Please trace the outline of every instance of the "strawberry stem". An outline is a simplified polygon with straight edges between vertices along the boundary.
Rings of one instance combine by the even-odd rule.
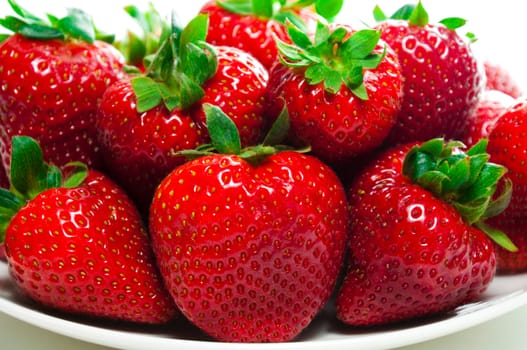
[[[450,141],[446,142],[440,138],[430,140],[412,148],[406,156],[403,165],[403,174],[413,182],[428,190],[454,207],[468,224],[476,226],[483,230],[492,238],[506,249],[515,250],[514,245],[505,234],[484,224],[484,220],[499,214],[508,206],[512,193],[512,185],[510,181],[505,181],[500,195],[494,198],[498,183],[508,170],[500,165],[489,162],[490,156],[486,153],[487,139],[483,139],[466,152],[462,152],[463,144],[456,141]]]

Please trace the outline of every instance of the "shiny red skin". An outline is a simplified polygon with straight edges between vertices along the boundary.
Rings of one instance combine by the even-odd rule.
[[[267,112],[272,118],[276,118],[283,105],[284,100],[289,112],[291,125],[289,135],[291,142],[297,145],[310,145],[314,155],[331,164],[344,163],[360,156],[368,154],[381,146],[396,121],[396,115],[400,108],[402,97],[402,80],[399,64],[393,50],[387,48],[385,57],[376,69],[364,71],[364,84],[369,95],[368,100],[363,100],[355,96],[344,84],[336,94],[327,93],[322,83],[311,86],[304,77],[304,71],[289,68],[278,62],[270,71],[269,88],[266,95],[268,105]],[[385,49],[381,41],[374,51],[380,53]]]
[[[116,83],[109,87],[102,99],[97,120],[98,138],[109,174],[130,194],[141,210],[147,212],[155,189],[160,182],[172,170],[186,160],[183,156],[177,156],[176,152],[187,149],[193,149],[209,140],[202,105],[207,102],[218,106],[234,121],[239,130],[243,145],[257,144],[261,139],[266,125],[263,115],[263,97],[269,74],[258,61],[251,56],[237,49],[217,46],[218,69],[215,75],[204,84],[205,95],[197,104],[186,110],[175,109],[169,112],[163,105],[139,114],[136,109],[137,98],[128,79]]]
[[[111,45],[97,41],[93,44],[77,41],[66,42],[59,40],[30,40],[16,33],[0,45],[0,152],[4,166],[9,170],[10,158],[10,140],[13,135],[26,135],[35,138],[41,146],[46,160],[60,166],[72,161],[81,161],[93,168],[100,168],[102,164],[99,148],[96,141],[95,119],[97,106],[106,88],[120,77],[124,60],[121,54]]]
[[[155,254],[166,285],[183,314],[200,328],[218,340],[242,342],[278,342],[291,340],[307,327],[330,297],[342,264],[347,228],[347,216],[345,192],[333,171],[314,157],[287,151],[271,156],[258,166],[252,166],[235,155],[218,155],[206,156],[184,164],[169,175],[158,188],[151,208],[150,229]]]
[[[486,76],[486,89],[491,90],[497,90],[507,94],[514,98],[518,98],[523,94],[523,90],[510,72],[506,68],[499,64],[490,60],[486,60],[483,62]]]
[[[443,137],[447,139],[457,138],[465,127],[467,119],[473,112],[484,88],[485,81],[483,68],[475,57],[468,42],[456,33],[440,24],[429,24],[423,27],[411,25],[407,21],[389,20],[380,24],[375,28],[381,30],[381,38],[397,52],[404,80],[404,96],[400,112],[397,117],[397,121],[387,141],[387,146],[414,141],[423,141],[436,137]]]
[[[515,102],[514,98],[498,90],[485,90],[480,99],[473,114],[469,116],[465,130],[461,135],[459,139],[468,147],[471,147],[483,138],[488,138],[489,135],[495,124],[503,112]]]
[[[527,117],[527,97],[519,99],[505,111],[495,125],[489,136],[488,152],[491,157],[491,161],[505,166],[508,170],[505,177],[512,181],[513,187],[511,202],[504,212],[488,220],[490,224],[504,231],[520,250],[513,253],[501,248],[496,249],[498,265],[498,271],[511,273],[527,270],[527,184],[527,145],[525,141],[525,135],[527,135],[527,125],[525,121]]]
[[[186,149],[193,149],[205,142],[204,132],[194,121],[188,112],[176,110],[170,112],[162,105],[146,112],[138,113],[136,107],[136,97],[131,84],[129,80],[122,80],[109,87],[102,99],[97,120],[98,138],[108,173],[118,184],[124,188],[137,205],[141,212],[147,212],[155,189],[162,179],[176,167],[184,162],[185,158],[174,153]]]
[[[104,175],[91,170],[87,180],[79,187],[71,189],[61,188],[46,190],[27,203],[13,218],[7,229],[5,242],[9,271],[18,287],[31,298],[47,307],[73,313],[133,322],[157,324],[167,322],[175,316],[177,311],[159,275],[146,231],[133,204],[119,188]]]
[[[251,54],[256,57],[268,70],[277,59],[278,53],[274,37],[275,36],[284,41],[290,41],[285,26],[281,23],[273,19],[269,19],[253,15],[243,15],[234,13],[220,7],[215,0],[210,0],[200,9],[200,13],[206,13],[209,17],[209,26],[206,40],[214,45],[229,46],[236,47]],[[317,15],[310,9],[304,9],[297,11],[297,15],[309,25],[316,22]]]
[[[483,232],[466,224],[458,213],[448,204],[409,180],[400,171],[408,146],[388,150],[367,167],[356,179],[348,193],[350,213],[349,264],[347,273],[337,297],[337,317],[345,323],[358,326],[370,326],[387,324],[443,312],[467,302],[475,300],[485,291],[495,275],[496,262],[493,244]]]

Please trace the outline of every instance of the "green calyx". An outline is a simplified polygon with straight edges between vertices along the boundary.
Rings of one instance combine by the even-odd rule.
[[[149,110],[163,103],[168,110],[188,108],[201,99],[205,95],[201,85],[214,75],[217,69],[217,59],[214,48],[205,42],[208,25],[208,19],[206,15],[201,14],[196,17],[181,31],[174,23],[170,34],[161,44],[159,49],[148,64],[145,75],[134,77],[131,82],[137,98],[137,110],[141,113]]]
[[[455,208],[469,225],[474,225],[485,232],[492,239],[506,249],[513,251],[518,250],[506,235],[506,234],[485,224],[485,220],[502,212],[509,204],[512,193],[512,183],[508,180],[503,181],[503,189],[499,195],[495,195],[498,183],[507,171],[505,167],[489,162],[490,155],[486,153],[487,139],[483,139],[467,151],[462,153],[463,144],[456,141],[445,141],[437,137],[411,149],[406,156],[403,165],[403,174],[413,182],[426,189]]]
[[[18,33],[28,38],[39,40],[49,40],[53,39],[68,40],[79,40],[92,43],[96,40],[102,40],[108,42],[112,42],[114,38],[113,35],[109,35],[98,31],[94,25],[91,16],[79,9],[68,9],[66,16],[61,18],[56,17],[47,13],[47,19],[39,18],[20,6],[13,0],[7,0],[12,9],[18,16],[7,16],[0,19],[0,25],[13,32]]]
[[[378,23],[390,19],[409,21],[410,25],[423,27],[429,24],[429,16],[421,1],[419,0],[416,5],[412,4],[408,4],[401,7],[392,14],[392,16],[386,16],[379,6],[375,7],[373,12],[374,18]],[[458,29],[466,24],[466,20],[458,17],[451,17],[440,20],[439,22],[449,29],[454,30]]]
[[[211,143],[202,145],[194,150],[184,150],[177,153],[190,159],[194,159],[202,156],[214,154],[228,154],[237,155],[241,158],[254,165],[258,164],[269,156],[285,150],[292,150],[289,146],[281,145],[287,135],[289,128],[289,114],[285,107],[279,116],[272,126],[261,144],[246,147],[242,148],[238,129],[232,119],[222,111],[219,107],[209,104],[203,106],[206,116],[206,124],[211,139]],[[295,150],[301,152],[308,152],[310,148]]]
[[[57,167],[44,161],[42,151],[38,143],[33,138],[26,136],[16,136],[12,138],[12,144],[10,176],[10,189],[0,189],[0,243],[5,239],[5,232],[13,216],[28,202],[47,189],[62,187],[69,188],[77,187],[85,180],[88,170],[85,164],[78,162],[72,162],[66,166],[72,169],[68,172],[68,176],[64,177],[60,169]]]
[[[146,11],[140,10],[137,6],[133,5],[126,6],[124,10],[138,25],[141,31],[139,35],[129,29],[123,39],[114,44],[124,56],[128,65],[139,66],[143,65],[145,57],[155,54],[159,49],[162,42],[166,40],[171,33],[171,24],[164,20],[152,3],[149,3],[149,7]]]
[[[316,13],[327,20],[331,20],[338,15],[343,5],[344,0],[297,0],[293,1],[283,0],[217,0],[216,3],[221,7],[231,12],[243,15],[253,15],[261,18],[277,20],[282,23],[286,23],[286,19],[295,23],[300,19],[294,13],[299,9],[313,6]]]
[[[333,31],[326,25],[319,21],[314,39],[310,38],[308,34],[292,24],[289,27],[289,36],[294,44],[288,44],[276,38],[280,61],[288,67],[304,69],[304,75],[309,84],[315,85],[323,82],[326,91],[335,94],[340,90],[343,84],[357,97],[364,100],[368,100],[368,93],[363,83],[364,69],[375,69],[383,59],[386,51],[381,54],[373,52],[380,39],[380,32],[375,30],[367,29],[351,33],[345,27],[338,27]]]

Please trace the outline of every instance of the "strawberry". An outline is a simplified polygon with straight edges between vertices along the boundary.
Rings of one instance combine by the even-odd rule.
[[[209,0],[200,8],[200,13],[209,14],[210,22],[207,41],[214,45],[236,47],[253,55],[268,69],[272,66],[277,56],[277,48],[273,37],[277,37],[283,40],[287,40],[286,20],[293,21],[298,24],[308,26],[318,20],[317,13],[328,18],[336,16],[342,7],[343,0],[294,1],[259,0]],[[309,6],[316,4],[315,9]]]
[[[5,234],[5,246],[9,270],[15,284],[29,297],[47,307],[71,313],[134,322],[158,324],[172,320],[177,310],[163,284],[155,263],[147,234],[136,209],[123,191],[103,174],[74,163],[80,170],[71,172],[69,177],[63,180],[61,172],[57,167],[44,163],[41,149],[34,139],[24,136],[14,136],[13,142],[11,177],[13,192],[0,190],[2,213],[1,232]]]
[[[254,57],[238,49],[227,47],[213,47],[205,43],[207,17],[199,14],[182,32],[180,36],[175,33],[164,42],[144,75],[124,79],[109,87],[103,97],[100,105],[97,124],[99,131],[98,138],[102,148],[108,170],[112,177],[127,190],[142,211],[147,211],[156,187],[169,172],[184,161],[184,157],[175,154],[182,149],[193,149],[208,141],[202,104],[210,102],[217,104],[233,119],[241,131],[243,145],[258,143],[262,137],[265,124],[263,116],[263,98],[268,78],[268,72]],[[161,96],[160,91],[167,91],[165,97]],[[173,56],[174,51],[179,53],[178,57]]]
[[[381,31],[381,36],[397,53],[402,69],[404,81],[404,96],[401,109],[397,116],[397,122],[391,132],[386,144],[391,145],[414,141],[422,141],[437,137],[449,139],[457,138],[466,125],[467,118],[473,113],[484,87],[484,73],[469,44],[456,32],[466,21],[459,18],[449,18],[436,23],[430,23],[427,13],[419,0],[417,6],[402,8],[388,19],[377,6],[374,17],[380,22],[375,28]]]
[[[97,105],[106,88],[120,77],[123,63],[122,55],[111,45],[96,38],[91,18],[81,10],[71,9],[66,17],[60,19],[49,15],[49,21],[41,20],[19,6],[11,0],[10,4],[19,17],[8,16],[0,20],[0,25],[16,33],[0,43],[0,79],[2,83],[0,91],[0,153],[7,172],[9,168],[11,138],[16,135],[28,135],[38,140],[43,150],[45,158],[56,165],[61,166],[73,160],[79,160],[94,168],[100,168],[102,164],[99,147],[96,142],[95,117]]]
[[[518,252],[512,253],[500,248],[496,250],[499,271],[511,273],[527,270],[527,239],[525,233],[527,218],[525,211],[527,204],[527,173],[525,166],[527,159],[527,147],[525,141],[525,136],[527,132],[525,121],[527,117],[527,98],[520,98],[503,113],[495,125],[489,136],[489,153],[493,161],[505,165],[509,170],[506,176],[513,184],[513,193],[510,204],[504,212],[492,219],[491,224],[506,232],[518,248]]]
[[[150,229],[155,255],[166,284],[180,310],[192,322],[215,339],[232,342],[277,342],[291,340],[307,327],[330,297],[341,267],[346,238],[347,217],[345,192],[334,172],[317,158],[288,150],[279,151],[270,145],[276,136],[267,137],[263,145],[241,149],[236,127],[219,108],[207,105],[207,121],[213,144],[221,153],[206,152],[201,156],[178,167],[166,177],[157,189],[150,212]],[[202,153],[190,151],[186,154]],[[282,129],[274,126],[273,131]]]
[[[288,28],[293,45],[278,40],[281,61],[271,68],[269,85],[266,97],[268,104],[267,112],[272,118],[277,115],[284,103],[291,117],[290,141],[297,145],[306,144],[310,146],[314,155],[331,164],[348,163],[351,159],[368,154],[381,145],[395,123],[395,117],[399,110],[402,97],[402,78],[400,72],[400,67],[394,52],[379,40],[380,32],[372,30],[354,31],[345,25],[327,26],[319,23],[314,39],[294,26]]]
[[[463,133],[461,134],[460,139],[467,147],[470,147],[483,138],[487,138],[489,135],[496,122],[504,111],[516,101],[509,95],[497,90],[484,90],[473,114],[469,116],[466,127]]]
[[[519,84],[514,78],[508,70],[500,64],[487,59],[483,61],[486,78],[486,89],[491,90],[498,90],[509,95],[514,98],[519,98],[523,93],[522,89]]]
[[[496,261],[492,238],[513,251],[514,246],[503,233],[488,226],[484,220],[504,209],[511,192],[509,182],[502,194],[495,201],[491,201],[499,180],[506,171],[504,167],[487,161],[489,157],[485,152],[486,140],[483,140],[465,153],[458,147],[459,143],[453,141],[446,143],[441,139],[433,139],[420,145],[404,145],[387,150],[366,167],[355,180],[348,193],[350,220],[349,255],[349,267],[337,297],[337,317],[347,324],[362,326],[380,325],[440,313],[478,298],[487,288],[495,275]]]

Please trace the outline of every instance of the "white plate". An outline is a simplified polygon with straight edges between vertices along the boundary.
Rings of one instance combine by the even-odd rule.
[[[112,322],[88,320],[78,317],[67,315],[44,309],[23,297],[16,291],[9,277],[6,263],[0,263],[0,311],[22,321],[55,333],[100,345],[129,350],[207,350],[230,349],[258,350],[361,349],[388,349],[418,343],[457,332],[490,320],[527,304],[527,274],[496,277],[488,290],[479,301],[462,306],[444,315],[394,326],[371,329],[364,329],[347,326],[337,321],[329,305],[296,340],[288,343],[254,344],[237,344],[217,342],[208,338],[198,330],[183,319],[179,319],[168,325],[159,327],[123,324]]]

